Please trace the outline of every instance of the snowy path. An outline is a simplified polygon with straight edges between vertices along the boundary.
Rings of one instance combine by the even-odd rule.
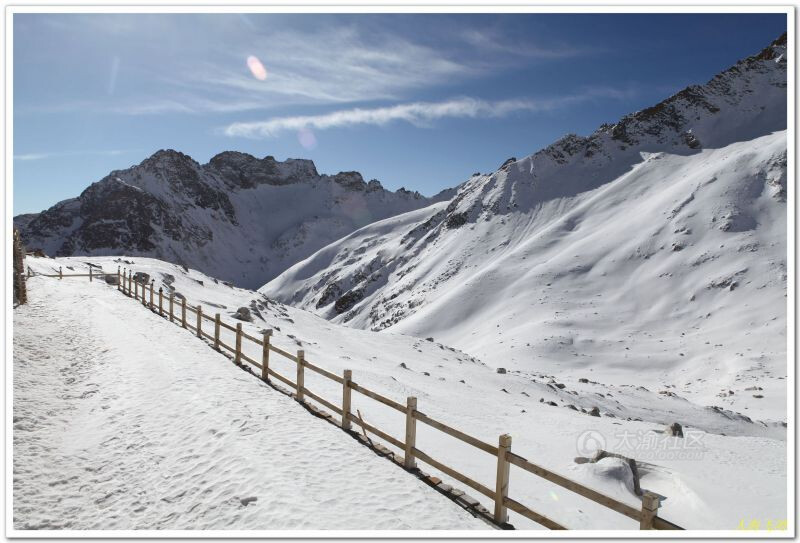
[[[15,529],[487,529],[487,525],[322,420],[316,419],[296,403],[239,370],[191,334],[161,320],[104,284],[36,277],[29,281],[30,303],[14,310],[13,512]]]

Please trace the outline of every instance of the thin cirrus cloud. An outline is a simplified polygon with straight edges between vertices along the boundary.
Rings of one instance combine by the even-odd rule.
[[[383,126],[396,121],[404,122],[417,126],[427,126],[437,120],[448,118],[495,118],[504,117],[516,112],[536,112],[549,111],[576,103],[598,98],[624,99],[629,98],[634,91],[611,89],[594,89],[583,93],[545,99],[514,99],[489,101],[468,97],[464,97],[438,102],[415,102],[375,108],[356,108],[340,110],[320,115],[275,117],[261,121],[233,123],[223,128],[223,134],[232,137],[262,138],[279,136],[283,132],[309,130],[323,130],[361,125]]]
[[[425,89],[478,79],[536,59],[543,61],[589,54],[566,43],[555,43],[524,37],[513,38],[465,19],[458,31],[447,31],[444,25],[434,41],[410,19],[400,26],[373,17],[327,18],[292,18],[279,24],[267,16],[164,16],[89,14],[66,18],[53,15],[29,21],[45,27],[51,43],[72,47],[77,32],[86,36],[81,53],[102,70],[106,96],[86,99],[95,90],[70,84],[42,84],[44,96],[31,101],[22,96],[14,108],[17,113],[71,112],[76,109],[92,112],[132,115],[223,113],[304,105],[346,104],[373,101],[409,101]],[[49,74],[40,56],[19,63]],[[87,60],[75,54],[76,69],[84,69]],[[114,54],[107,60],[96,52],[108,50]],[[160,36],[170,36],[166,51]]]
[[[138,152],[138,150],[126,149],[114,149],[110,150],[86,150],[67,152],[53,152],[31,153],[18,154],[13,156],[13,160],[26,161],[37,161],[72,156],[100,155],[105,156],[115,156],[129,153]]]

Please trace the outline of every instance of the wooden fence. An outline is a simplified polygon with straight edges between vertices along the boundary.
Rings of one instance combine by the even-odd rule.
[[[342,375],[337,375],[307,360],[302,349],[293,354],[272,344],[272,330],[265,330],[260,339],[243,332],[241,322],[233,325],[223,321],[219,313],[212,315],[204,312],[202,307],[189,305],[182,296],[178,304],[173,293],[165,296],[162,288],[154,291],[154,279],[148,284],[134,280],[133,271],[118,269],[116,273],[93,273],[90,267],[90,274],[63,275],[62,270],[47,277],[96,277],[110,275],[117,275],[117,289],[166,319],[210,341],[215,349],[229,351],[235,364],[242,366],[245,362],[259,369],[261,379],[268,382],[273,378],[294,389],[293,397],[304,405],[308,398],[332,411],[339,417],[338,427],[350,432],[354,422],[364,429],[403,451],[403,457],[396,461],[409,470],[416,470],[418,460],[429,465],[484,495],[494,502],[493,521],[499,525],[507,525],[509,509],[549,529],[560,530],[567,529],[564,525],[536,512],[509,496],[510,465],[513,465],[636,521],[642,530],[681,530],[684,529],[658,516],[660,497],[652,492],[644,492],[641,508],[636,508],[569,479],[538,465],[511,451],[512,437],[506,434],[499,436],[497,445],[490,444],[437,420],[419,411],[416,397],[408,397],[403,404],[380,394],[354,381],[351,370],[344,370]],[[440,431],[490,455],[496,463],[496,479],[493,487],[486,486],[429,455],[416,446],[416,423],[421,423]],[[395,410],[405,416],[405,435],[403,439],[397,438],[353,415],[351,411],[352,392],[359,393]],[[305,386],[305,373],[306,369],[342,385],[341,406],[322,397]],[[296,371],[294,380],[275,371],[270,365],[270,357],[273,352],[295,363]],[[246,340],[260,347],[260,360],[253,359],[242,351],[242,342]],[[221,328],[235,333],[235,345],[228,345],[220,339]]]

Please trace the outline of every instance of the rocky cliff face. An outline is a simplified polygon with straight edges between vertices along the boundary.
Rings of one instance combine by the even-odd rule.
[[[319,174],[311,160],[291,159],[281,162],[270,156],[261,159],[240,152],[222,152],[203,166],[184,153],[163,149],[132,168],[112,172],[86,189],[79,197],[61,202],[39,214],[17,216],[15,222],[28,246],[42,248],[51,256],[120,254],[150,256],[183,264],[244,286],[260,286],[292,264],[331,242],[370,222],[429,205],[433,200],[403,189],[393,192],[385,190],[377,180],[365,182],[358,172],[342,172],[332,176]]]

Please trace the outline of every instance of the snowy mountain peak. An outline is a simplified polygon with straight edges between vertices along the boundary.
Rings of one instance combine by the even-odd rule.
[[[312,160],[298,159],[277,160],[271,156],[260,159],[246,153],[228,151],[217,154],[204,166],[184,153],[168,149],[158,151],[139,164],[125,170],[117,170],[90,186],[77,198],[62,202],[35,216],[24,215],[17,223],[28,246],[41,248],[49,255],[96,255],[125,253],[158,257],[197,268],[224,279],[244,285],[259,286],[292,264],[325,245],[372,221],[427,206],[434,200],[404,190],[388,191],[376,180],[366,183],[358,172],[342,172],[332,176],[319,174]]]
[[[699,153],[703,148],[719,148],[738,141],[745,141],[786,128],[786,36],[782,35],[759,53],[738,62],[703,85],[692,85],[655,105],[625,116],[613,124],[604,124],[587,137],[569,133],[545,148],[523,159],[508,158],[493,174],[473,177],[464,183],[442,216],[443,224],[458,225],[510,211],[528,211],[550,200],[574,196],[615,179],[641,161],[641,153],[671,152],[683,155]]]
[[[140,163],[139,167],[156,171],[164,169],[173,170],[178,169],[197,169],[201,166],[187,154],[171,149],[161,149]]]

